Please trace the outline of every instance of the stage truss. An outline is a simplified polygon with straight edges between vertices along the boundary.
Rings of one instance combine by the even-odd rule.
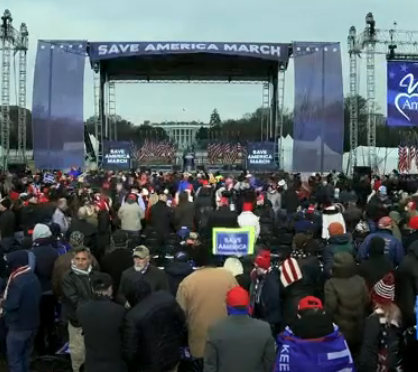
[[[375,72],[376,60],[376,55],[386,55],[388,59],[413,59],[418,60],[418,31],[398,30],[395,22],[393,28],[389,29],[380,29],[376,28],[376,22],[372,13],[367,13],[365,20],[366,25],[363,32],[358,35],[356,29],[353,25],[349,31],[348,42],[349,62],[350,112],[350,169],[357,165],[356,151],[355,150],[358,146],[358,124],[359,110],[358,103],[360,79],[359,67],[361,67],[358,61],[364,54],[366,58],[366,82],[367,90],[366,94],[367,106],[367,146],[369,146],[368,163],[373,169],[377,166],[376,149],[376,76]]]
[[[233,81],[211,80],[126,80],[121,81],[105,79],[103,93],[101,93],[100,84],[100,75],[98,66],[93,66],[94,73],[94,90],[95,116],[97,119],[95,127],[95,137],[99,141],[97,161],[99,167],[103,152],[103,141],[106,139],[113,140],[117,140],[117,128],[116,121],[111,118],[116,118],[116,84],[235,84],[258,85],[262,85],[262,103],[263,117],[261,123],[261,141],[274,140],[276,152],[276,160],[281,167],[284,163],[284,152],[282,146],[284,111],[285,77],[287,65],[279,65],[278,76],[273,78],[273,81]],[[105,127],[102,126],[101,111],[101,105],[104,105],[105,119]],[[273,114],[275,110],[276,112],[276,120],[273,120]],[[278,91],[275,93],[275,85]],[[274,108],[276,104],[276,110]]]
[[[7,168],[10,146],[10,88],[11,74],[12,56],[14,59],[14,77],[18,82],[15,87],[17,99],[16,105],[18,106],[18,137],[17,152],[18,162],[26,163],[26,100],[27,78],[27,62],[28,40],[28,32],[26,24],[23,22],[18,30],[13,27],[13,19],[9,10],[6,10],[1,18],[0,33],[0,51],[2,55],[1,74],[1,91],[0,142],[2,149],[2,165],[3,169]],[[18,73],[16,70],[16,55],[18,55]]]

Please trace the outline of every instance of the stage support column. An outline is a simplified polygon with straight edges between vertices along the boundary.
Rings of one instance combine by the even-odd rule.
[[[106,123],[105,110],[105,75],[102,69],[100,69],[100,80],[99,103],[99,118],[101,126],[100,136],[101,137],[97,139],[99,142],[99,165],[103,164],[102,163],[103,149]]]
[[[277,130],[278,108],[278,72],[272,77],[272,89],[271,112],[270,123],[271,123],[270,127],[269,140],[273,140],[275,144],[275,149],[277,149],[275,156],[276,165],[279,161],[278,136]]]

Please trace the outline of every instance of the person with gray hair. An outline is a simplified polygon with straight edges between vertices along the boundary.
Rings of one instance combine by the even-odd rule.
[[[61,233],[65,234],[69,228],[70,224],[70,220],[66,215],[65,213],[68,209],[68,204],[66,199],[65,198],[61,198],[58,200],[57,207],[52,217],[52,221],[60,226],[61,232]]]

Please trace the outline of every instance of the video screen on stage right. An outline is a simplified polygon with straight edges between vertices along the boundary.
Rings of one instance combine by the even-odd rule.
[[[418,61],[388,61],[387,66],[387,126],[407,127],[416,126],[418,125]]]

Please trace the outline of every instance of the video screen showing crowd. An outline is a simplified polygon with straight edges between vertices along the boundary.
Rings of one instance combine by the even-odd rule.
[[[315,175],[306,178],[289,174],[251,174],[245,172],[238,176],[199,173],[117,172],[106,171],[83,173],[73,169],[70,173],[2,174],[0,180],[0,250],[0,288],[1,292],[0,349],[3,367],[12,372],[44,371],[103,372],[272,372],[286,371],[295,372],[375,372],[416,371],[416,317],[415,304],[418,293],[418,178],[394,173],[383,177],[364,175],[350,179],[341,174]],[[225,255],[235,245],[240,255]]]

